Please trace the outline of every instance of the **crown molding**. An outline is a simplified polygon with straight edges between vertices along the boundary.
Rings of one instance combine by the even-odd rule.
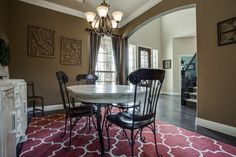
[[[84,12],[74,9],[57,4],[48,1],[42,0],[18,0],[20,1],[31,4],[42,7],[52,10],[67,14],[83,18],[86,18],[84,14]],[[122,27],[134,19],[148,10],[163,0],[152,0],[146,3],[141,7],[134,12],[126,18],[122,20],[119,26],[120,27]]]
[[[142,14],[151,8],[156,5],[163,0],[152,0],[146,3],[141,7],[134,12],[126,18],[121,21],[120,26],[121,27],[122,27],[139,16],[140,15]]]
[[[45,8],[56,11],[67,14],[83,18],[85,18],[84,12],[78,11],[78,10],[67,7],[57,4],[47,1],[43,0],[18,0],[20,1],[31,4]]]

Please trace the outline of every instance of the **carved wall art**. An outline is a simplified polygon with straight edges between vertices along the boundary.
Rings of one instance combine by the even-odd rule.
[[[61,64],[70,65],[82,65],[82,40],[70,39],[63,37],[61,37]]]
[[[29,56],[42,57],[54,57],[54,31],[45,28],[34,26],[29,25],[28,30],[28,41],[29,39],[28,48],[28,54]]]

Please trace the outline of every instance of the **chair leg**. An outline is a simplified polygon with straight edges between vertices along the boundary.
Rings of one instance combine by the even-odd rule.
[[[36,111],[35,107],[36,103],[34,99],[33,101],[33,117],[35,117],[35,109]]]
[[[66,133],[67,121],[68,117],[66,113],[65,120],[65,124],[64,133],[60,136],[63,137],[64,137]]]
[[[106,117],[108,114],[109,110],[109,106],[107,104],[105,107],[105,112],[102,123],[102,132],[103,130],[104,125],[105,126],[106,121]],[[102,116],[101,114],[101,118],[102,120]]]
[[[140,139],[144,144],[145,142],[145,137],[142,136],[143,130],[143,128],[141,128],[140,133]]]
[[[70,150],[71,143],[72,129],[73,128],[72,125],[72,118],[70,116],[70,130],[69,143],[69,147],[68,147]]]
[[[109,120],[106,120],[105,125],[107,134],[108,142],[108,150],[110,150],[110,141],[109,130],[110,125],[111,126],[109,122],[107,121]]]
[[[89,126],[89,131],[88,132],[92,131],[91,130],[91,119],[90,118],[92,117],[88,116]]]
[[[94,116],[92,114],[92,122],[94,126],[95,130],[97,130],[97,127],[94,120]]]
[[[134,133],[132,129],[131,132],[131,144],[130,142],[131,146],[131,156],[133,157],[134,155],[134,136],[133,138]]]
[[[155,147],[157,155],[157,157],[163,157],[159,154],[158,150],[157,145],[156,133],[156,131],[155,120],[154,122],[154,126],[153,131],[154,137]]]
[[[42,107],[42,116],[44,116],[44,99],[42,97],[41,101]]]

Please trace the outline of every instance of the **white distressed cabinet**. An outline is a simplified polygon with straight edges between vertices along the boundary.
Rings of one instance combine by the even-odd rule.
[[[26,84],[24,80],[16,79],[7,79],[5,80],[0,80],[0,156],[3,157],[12,157],[16,156],[16,146],[18,142],[25,141],[26,137],[25,133],[27,128],[27,94],[27,89]]]

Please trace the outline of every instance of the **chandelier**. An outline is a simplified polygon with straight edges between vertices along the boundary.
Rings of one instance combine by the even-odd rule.
[[[110,9],[110,5],[106,3],[106,0],[102,0],[104,1],[97,7],[98,16],[93,12],[86,12],[85,14],[86,18],[89,23],[91,28],[98,34],[102,35],[102,36],[106,35],[110,36],[113,30],[117,28],[122,18],[123,14],[121,11],[116,11],[112,13],[113,19],[113,21],[110,17],[108,13],[108,12]]]

